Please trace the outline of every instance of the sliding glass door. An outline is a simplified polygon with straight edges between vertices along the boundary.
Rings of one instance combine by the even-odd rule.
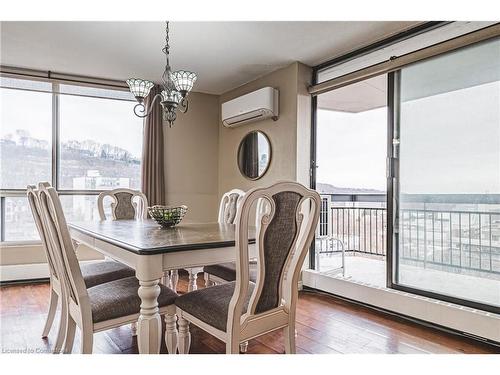
[[[397,70],[323,92],[315,96],[315,112],[312,175],[313,184],[322,196],[322,211],[311,261],[312,267],[321,274],[361,283],[365,286],[387,287],[500,314],[500,38],[496,37],[404,66]],[[384,187],[384,160],[387,155],[387,201]]]
[[[394,188],[394,233],[392,287],[496,312],[500,306],[500,39],[495,39],[470,46],[410,65],[393,74],[394,104],[394,137],[391,141],[396,168]]]

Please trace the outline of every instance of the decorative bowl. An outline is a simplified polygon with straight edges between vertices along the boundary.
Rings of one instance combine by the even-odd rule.
[[[156,205],[148,208],[148,212],[151,217],[160,225],[164,228],[169,228],[174,226],[178,224],[183,218],[187,211],[188,207],[184,205],[178,206],[168,206]]]

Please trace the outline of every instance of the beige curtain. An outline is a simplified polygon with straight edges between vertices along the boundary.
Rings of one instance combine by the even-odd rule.
[[[164,158],[164,147],[162,115],[162,109],[159,101],[156,101],[153,109],[150,115],[144,119],[144,132],[143,143],[142,166],[142,191],[146,196],[150,206],[158,204],[165,204]],[[161,89],[158,86],[154,86],[145,101],[146,109],[157,93],[160,93]]]

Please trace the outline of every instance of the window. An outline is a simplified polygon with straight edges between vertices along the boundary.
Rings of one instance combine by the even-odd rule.
[[[142,121],[132,113],[133,102],[122,100],[71,95],[60,95],[59,101],[60,131],[58,180],[60,188],[66,190],[107,190],[119,187],[132,188],[136,189],[140,188],[140,157],[142,149]],[[61,85],[61,92],[67,92],[67,85]]]
[[[51,181],[51,163],[52,95],[49,91],[51,87],[50,83],[32,81],[33,85],[27,86],[31,89],[41,91],[31,91],[16,88],[21,86],[18,80],[9,79],[5,84],[9,84],[10,88],[4,87],[4,80],[2,76],[2,87],[0,91],[0,102],[1,106],[0,117],[1,122],[0,137],[1,163],[0,167],[1,175],[0,189],[25,189],[27,185],[36,181]]]
[[[89,220],[97,218],[97,194],[101,191],[119,187],[140,188],[140,164],[142,149],[142,120],[133,114],[134,98],[128,91],[87,86],[62,84],[55,82],[39,81],[6,77],[0,77],[0,117],[1,121],[0,136],[0,206],[1,220],[0,241],[19,242],[37,240],[38,236],[25,195],[26,185],[49,181],[59,192],[68,220]]]

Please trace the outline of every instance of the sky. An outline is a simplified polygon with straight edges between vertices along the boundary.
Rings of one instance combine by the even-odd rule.
[[[317,165],[317,182],[331,184],[338,187],[363,188],[386,190],[386,149],[387,109],[386,107],[358,113],[351,113],[326,110],[318,110]]]
[[[142,142],[143,120],[135,116],[133,112],[134,102],[91,98],[66,95],[60,95],[60,133],[61,141],[91,139],[102,144],[108,143],[130,151],[136,157],[141,157],[142,149]],[[16,129],[27,129],[32,137],[45,140],[51,142],[51,94],[18,90],[0,89],[0,138],[10,133],[14,133]]]

